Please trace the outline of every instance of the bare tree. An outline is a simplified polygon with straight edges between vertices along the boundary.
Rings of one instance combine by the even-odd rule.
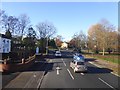
[[[25,33],[26,32],[24,31],[29,29],[27,28],[30,22],[30,21],[29,17],[25,14],[21,14],[19,17],[19,28],[21,35],[22,38]]]
[[[56,32],[56,29],[52,23],[48,22],[41,22],[37,24],[36,27],[39,32],[39,38],[49,38],[53,36]]]
[[[79,34],[77,33],[74,34],[72,38],[72,42],[73,40],[75,44],[74,43],[74,47],[79,48],[81,49],[85,47],[86,42],[87,38],[85,34],[84,34],[81,30]]]
[[[18,30],[18,26],[19,22],[18,18],[17,18],[14,16],[8,16],[5,12],[5,11],[0,10],[1,23],[0,21],[0,23],[2,27],[0,27],[6,31],[10,31],[12,35],[15,35],[16,34]]]
[[[53,36],[56,32],[56,28],[55,27],[52,23],[48,22],[41,22],[37,24],[36,27],[36,28],[39,32],[38,37],[39,35],[39,39],[41,39],[41,47],[42,51],[41,49],[42,52],[46,51],[44,50],[48,48],[48,39]],[[45,47],[46,45],[46,48]],[[46,52],[47,54],[47,51]]]

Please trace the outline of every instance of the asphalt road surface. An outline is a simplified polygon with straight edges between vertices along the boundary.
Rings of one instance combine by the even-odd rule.
[[[43,88],[55,88],[55,90],[58,90],[64,88],[69,88],[74,89],[72,88],[79,90],[83,90],[87,88],[89,89],[92,88],[92,90],[98,90],[99,88],[102,90],[118,90],[118,83],[119,77],[116,76],[111,73],[113,71],[106,68],[102,68],[98,67],[95,66],[90,63],[89,64],[90,59],[87,59],[85,60],[88,68],[88,72],[86,73],[74,73],[73,69],[71,69],[69,65],[73,58],[73,54],[72,52],[67,50],[68,51],[62,51],[62,57],[58,58],[54,57],[54,52],[50,51],[49,54],[49,55],[45,60],[45,62],[42,62],[36,61],[34,65],[29,69],[25,71],[21,72],[20,73],[15,79],[10,81],[5,87],[6,88],[34,88],[42,90],[40,89]],[[41,63],[46,63],[44,64],[41,67]]]
[[[70,52],[63,51],[62,54],[63,56],[61,58],[57,58],[49,59],[49,60],[48,64],[46,68],[47,68],[47,71],[42,81],[42,83],[40,87],[41,88],[80,88],[78,89],[87,88],[96,88],[96,89],[100,88],[103,89],[101,88],[112,90],[117,90],[118,86],[118,77],[112,74],[111,73],[112,70],[106,69],[108,68],[103,68],[97,67],[89,63],[89,60],[86,59],[86,63],[88,67],[88,72],[86,73],[74,73],[73,69],[71,69],[69,65],[72,60],[72,53]],[[59,69],[56,68],[60,67],[59,68]]]

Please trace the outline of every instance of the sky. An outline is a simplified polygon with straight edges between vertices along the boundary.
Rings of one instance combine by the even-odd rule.
[[[2,2],[1,6],[2,10],[6,10],[5,11],[8,15],[12,15],[17,17],[22,14],[27,14],[30,18],[31,23],[34,27],[40,22],[48,21],[49,22],[53,23],[56,28],[57,28],[57,32],[56,35],[60,35],[63,36],[64,40],[66,41],[70,40],[75,33],[79,33],[81,31],[87,35],[88,29],[89,29],[91,25],[93,25],[97,23],[102,19],[106,19],[112,24],[117,27],[118,25],[118,3],[116,2]]]

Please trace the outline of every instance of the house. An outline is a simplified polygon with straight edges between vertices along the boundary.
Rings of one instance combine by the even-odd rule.
[[[61,46],[62,49],[68,48],[68,44],[65,42],[63,42]]]
[[[4,34],[0,34],[0,53],[9,53],[11,50],[11,39],[8,39]]]

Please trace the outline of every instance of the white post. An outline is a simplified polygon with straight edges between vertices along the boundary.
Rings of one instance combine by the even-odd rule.
[[[46,56],[48,53],[48,38],[47,36],[46,48]]]

